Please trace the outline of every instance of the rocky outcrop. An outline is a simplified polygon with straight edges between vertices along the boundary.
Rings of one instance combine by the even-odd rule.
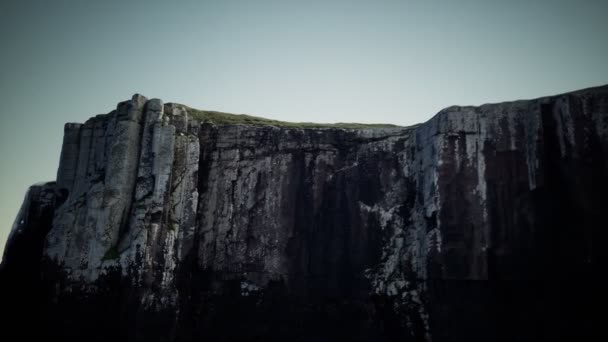
[[[444,109],[425,124],[411,127],[361,129],[309,128],[215,124],[191,118],[186,107],[136,95],[109,114],[96,116],[83,124],[66,124],[57,181],[31,187],[8,240],[2,265],[3,291],[14,327],[37,325],[47,334],[65,340],[283,340],[410,340],[415,341],[564,339],[591,335],[590,287],[595,265],[604,255],[592,242],[603,238],[602,199],[608,188],[608,85],[535,100]]]

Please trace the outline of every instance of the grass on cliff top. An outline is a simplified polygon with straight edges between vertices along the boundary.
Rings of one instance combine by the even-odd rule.
[[[208,122],[218,124],[241,124],[257,126],[272,126],[292,128],[331,128],[354,129],[377,128],[383,128],[400,127],[392,124],[373,124],[351,123],[337,123],[329,124],[305,122],[289,122],[269,119],[243,114],[232,114],[214,111],[199,110],[185,106],[187,109],[189,114],[195,119],[202,122]]]

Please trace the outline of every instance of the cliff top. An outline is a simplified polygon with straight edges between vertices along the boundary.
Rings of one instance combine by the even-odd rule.
[[[183,104],[179,104],[187,109],[189,113],[195,120],[217,124],[239,124],[257,126],[265,126],[269,125],[278,127],[295,128],[327,128],[350,129],[396,128],[405,128],[405,127],[393,124],[381,123],[343,123],[345,122],[331,123],[292,122],[269,119],[245,114],[235,114],[216,111],[204,110],[196,109]],[[445,108],[438,112],[438,114],[456,110],[482,108],[488,108],[496,106],[515,106],[529,103],[530,99],[523,99],[496,103],[488,103],[477,106],[464,106],[456,105]],[[608,92],[608,85],[599,85],[601,86],[591,87],[561,94],[546,96],[532,100],[541,101],[568,94],[573,94],[581,95],[587,93],[603,93]],[[414,127],[420,124],[409,126]]]
[[[378,128],[397,128],[402,126],[391,124],[369,123],[371,124],[359,123],[331,123],[291,122],[275,120],[243,114],[234,114],[215,111],[201,110],[184,105],[191,116],[195,119],[202,122],[208,122],[218,124],[241,124],[257,126],[261,126],[270,125],[279,127],[296,128],[332,128],[355,129]]]

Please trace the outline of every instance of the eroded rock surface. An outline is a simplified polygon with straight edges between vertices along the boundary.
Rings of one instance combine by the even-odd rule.
[[[268,126],[220,125],[192,120],[185,107],[135,95],[109,114],[96,116],[83,124],[67,124],[57,181],[31,187],[6,245],[1,274],[11,327],[38,325],[45,334],[65,340],[151,340],[174,341],[207,340],[287,340],[308,341],[347,340],[414,341],[495,340],[514,341],[577,338],[591,335],[591,282],[594,265],[605,256],[592,242],[604,237],[601,202],[608,188],[608,85],[552,97],[474,107],[449,107],[422,125],[400,128],[348,129],[327,128],[305,129]]]

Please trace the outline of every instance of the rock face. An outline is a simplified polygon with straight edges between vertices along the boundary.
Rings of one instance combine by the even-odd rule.
[[[57,181],[31,186],[15,222],[4,253],[1,274],[3,312],[8,314],[7,326],[25,336],[41,333],[61,340],[222,341],[327,341],[331,340],[426,341],[523,341],[579,339],[592,336],[591,285],[605,252],[592,244],[605,236],[601,202],[608,191],[608,85],[535,100],[445,109],[424,124],[402,128],[347,129],[327,128],[305,129],[269,126],[221,125],[191,119],[185,107],[135,95],[109,114],[96,116],[83,124],[67,124]]]

